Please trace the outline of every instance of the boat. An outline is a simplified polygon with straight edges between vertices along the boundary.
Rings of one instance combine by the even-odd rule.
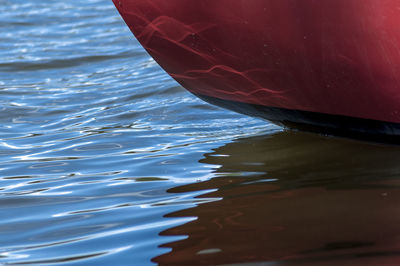
[[[130,29],[147,52],[179,83],[189,91],[207,102],[241,113],[265,119],[284,126],[336,135],[367,136],[382,138],[400,136],[400,0],[217,0],[112,0]]]

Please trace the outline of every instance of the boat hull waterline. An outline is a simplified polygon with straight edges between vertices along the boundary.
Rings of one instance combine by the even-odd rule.
[[[400,136],[400,26],[400,0],[252,0],[202,0],[198,1],[178,0],[113,0],[121,15],[138,40],[154,59],[176,80],[190,92],[211,103],[242,113],[263,118],[292,127],[304,128],[327,133],[349,135]]]

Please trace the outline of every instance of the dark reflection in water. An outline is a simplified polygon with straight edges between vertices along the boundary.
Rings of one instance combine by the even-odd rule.
[[[169,193],[183,193],[207,189],[216,189],[214,192],[201,196],[205,198],[216,198],[213,202],[200,205],[194,208],[171,213],[166,217],[197,217],[197,220],[162,232],[164,236],[188,235],[187,239],[163,245],[172,248],[171,252],[152,259],[161,265],[182,265],[199,264],[210,265],[247,263],[242,265],[283,265],[287,264],[310,265],[400,265],[400,163],[400,147],[366,143],[343,139],[329,138],[311,134],[282,132],[273,135],[241,139],[218,148],[207,154],[200,162],[204,164],[219,166],[215,172],[216,177],[207,181],[178,187],[170,190]]]

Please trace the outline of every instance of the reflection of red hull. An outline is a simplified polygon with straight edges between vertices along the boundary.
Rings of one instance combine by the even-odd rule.
[[[162,67],[183,86],[193,93],[220,105],[235,109],[235,102],[241,106],[238,111],[263,116],[272,120],[288,122],[292,124],[309,124],[332,127],[380,134],[400,135],[400,18],[399,14],[400,0],[251,0],[114,0],[115,5],[132,31],[141,43]],[[330,123],[324,123],[321,114],[328,115]],[[245,106],[255,106],[252,111],[244,111]],[[272,115],[261,113],[273,110]],[[296,118],[300,113],[301,119]]]

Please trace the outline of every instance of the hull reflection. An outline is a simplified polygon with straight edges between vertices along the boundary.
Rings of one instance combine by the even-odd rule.
[[[161,235],[187,235],[188,239],[164,245],[173,251],[153,259],[161,265],[213,265],[243,263],[257,263],[253,265],[284,265],[288,264],[311,265],[398,265],[400,261],[400,215],[399,211],[400,197],[400,168],[399,163],[400,151],[398,147],[371,144],[341,139],[326,138],[309,134],[284,132],[271,136],[242,139],[218,148],[212,153],[206,154],[201,163],[219,166],[215,172],[216,178],[201,183],[178,187],[169,192],[176,193],[206,189],[219,189],[202,197],[222,198],[221,200],[170,214],[169,217],[199,217],[196,221],[165,231]]]

